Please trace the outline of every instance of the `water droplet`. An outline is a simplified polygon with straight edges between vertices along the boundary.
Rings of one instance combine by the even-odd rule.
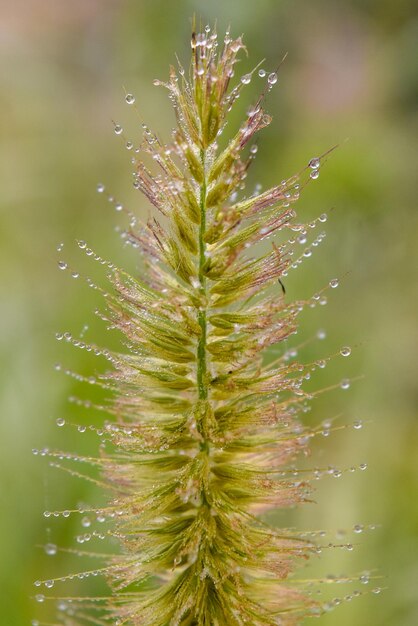
[[[54,581],[52,580],[48,580],[46,581],[45,582],[45,587],[49,588],[49,589],[53,587],[54,585]]]
[[[352,544],[346,544],[346,549],[349,551],[353,551],[354,548]]]
[[[45,518],[49,518],[51,516],[51,512],[49,511],[44,511],[43,515],[44,515]]]
[[[264,77],[266,76],[266,71],[263,69],[259,69],[258,73],[259,77],[263,78]]]
[[[380,594],[381,592],[381,588],[377,587],[378,588],[374,588],[372,591],[372,593],[376,594]]]
[[[366,470],[368,466],[367,467],[367,463],[361,463],[359,466],[360,470],[364,471],[365,470]]]
[[[246,74],[241,77],[241,83],[245,84],[245,85],[250,83],[251,81],[251,74]]]
[[[119,135],[123,132],[123,128],[118,124],[116,124],[114,128],[114,130],[115,134]]]
[[[310,178],[314,180],[318,179],[319,175],[319,170],[312,170],[310,174]]]
[[[55,544],[51,543],[47,543],[44,547],[44,550],[47,555],[52,556],[56,554],[57,552],[57,547]]]
[[[58,263],[58,267],[62,270],[66,270],[68,267],[67,263],[63,261],[59,261]]]
[[[360,524],[356,524],[353,528],[354,532],[358,534],[362,533],[364,529],[364,526]]]
[[[32,620],[31,622],[31,626],[39,626],[40,624],[39,620]]]
[[[340,385],[341,389],[346,390],[350,388],[350,383],[349,379],[343,379],[340,383]]]
[[[320,340],[322,340],[326,338],[326,331],[322,329],[321,329],[317,331],[317,338]]]
[[[338,478],[342,476],[342,474],[341,470],[335,469],[333,472],[333,476],[336,478]]]
[[[258,146],[255,144],[251,146],[250,150],[251,154],[256,154],[258,150]]]
[[[91,526],[91,522],[90,518],[86,517],[83,517],[81,521],[82,526],[87,528]]]
[[[64,518],[68,518],[70,516],[70,512],[68,510],[64,510],[62,514]]]
[[[309,162],[309,164],[308,164],[311,169],[318,169],[320,166],[320,159],[317,157],[313,157]]]
[[[368,572],[364,572],[361,576],[360,574],[359,581],[363,584],[368,584],[370,580],[370,575]]]
[[[86,426],[82,425],[79,425],[77,428],[78,432],[83,433],[86,431]]]
[[[354,429],[358,430],[362,428],[363,424],[361,420],[358,420],[353,423],[353,425]]]
[[[44,602],[45,598],[46,597],[42,594],[38,594],[35,596],[35,600],[40,603]]]
[[[34,582],[34,586],[39,587],[41,586],[41,581],[37,580]]]
[[[321,214],[318,219],[319,219],[319,221],[323,223],[327,221],[327,214],[323,213],[325,214]]]
[[[105,191],[105,187],[104,184],[100,183],[98,183],[96,188],[98,193],[103,193]]]
[[[347,357],[351,355],[351,347],[346,346],[346,347],[341,348],[340,353],[342,356]]]
[[[79,272],[74,271],[74,272],[71,273],[71,277],[75,279],[76,279],[80,276]]]
[[[277,83],[278,78],[277,73],[273,72],[268,75],[268,81],[269,85],[273,85],[276,83]]]
[[[331,288],[335,288],[338,287],[339,283],[339,280],[337,279],[332,279],[331,281],[330,279],[329,285]]]
[[[130,105],[134,103],[135,101],[135,97],[130,93],[128,93],[125,98],[126,103]]]
[[[63,250],[64,244],[65,243],[59,243],[57,246],[57,251],[60,252]]]

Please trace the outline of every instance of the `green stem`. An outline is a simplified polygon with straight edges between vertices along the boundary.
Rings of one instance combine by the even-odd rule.
[[[197,376],[198,396],[199,400],[206,400],[208,397],[207,372],[207,357],[206,350],[207,334],[206,287],[206,278],[204,274],[203,269],[205,262],[205,251],[206,245],[204,240],[206,228],[206,193],[207,189],[205,171],[205,151],[201,148],[200,155],[204,175],[200,190],[200,215],[199,238],[199,261],[198,276],[200,284],[200,293],[202,297],[202,305],[199,309],[198,314],[198,321],[201,331],[197,349]],[[201,433],[204,439],[201,445],[202,450],[209,451],[209,442],[204,438],[205,428],[203,423],[201,426]]]

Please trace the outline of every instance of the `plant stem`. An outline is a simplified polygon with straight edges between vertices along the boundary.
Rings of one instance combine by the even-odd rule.
[[[207,372],[206,351],[207,329],[206,294],[206,278],[204,274],[203,269],[205,262],[205,251],[206,245],[204,240],[206,227],[206,192],[205,155],[205,150],[201,148],[200,155],[203,171],[203,181],[200,188],[200,215],[199,238],[199,267],[198,274],[200,285],[200,291],[202,298],[202,304],[198,312],[198,322],[201,329],[201,335],[198,342],[197,353],[197,374],[198,396],[199,400],[204,401],[208,398]],[[200,449],[209,451],[209,443],[205,437],[205,424],[201,424],[201,434],[203,438]],[[203,421],[205,418],[205,412],[203,412]]]

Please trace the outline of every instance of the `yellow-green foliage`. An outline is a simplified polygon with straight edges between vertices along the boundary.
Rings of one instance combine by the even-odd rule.
[[[303,364],[291,359],[284,348],[280,357],[268,364],[263,357],[270,346],[282,343],[297,330],[298,316],[306,305],[315,305],[323,293],[307,301],[287,302],[282,280],[290,269],[298,265],[296,237],[303,238],[324,220],[323,216],[307,225],[297,223],[294,205],[305,186],[317,176],[323,157],[312,159],[300,173],[261,193],[233,198],[243,190],[247,172],[256,151],[253,136],[271,122],[264,110],[265,95],[278,79],[274,72],[266,77],[266,90],[251,107],[238,131],[224,148],[219,145],[229,111],[252,75],[245,75],[230,88],[237,57],[245,49],[241,38],[218,41],[216,33],[209,29],[192,37],[192,60],[188,70],[171,68],[167,87],[178,122],[170,143],[165,145],[145,126],[141,150],[154,159],[156,173],[134,156],[135,186],[152,202],[154,212],[146,224],[133,217],[125,236],[142,255],[143,273],[133,277],[109,264],[112,289],[104,295],[107,301],[106,321],[124,336],[126,352],[101,351],[113,367],[94,381],[111,392],[103,408],[112,416],[104,431],[111,448],[103,449],[97,459],[82,459],[100,468],[100,484],[108,493],[108,505],[89,512],[107,521],[104,533],[118,540],[120,552],[105,557],[104,573],[112,591],[106,599],[78,599],[60,610],[59,619],[64,625],[201,626],[293,626],[309,615],[321,615],[324,607],[288,576],[318,548],[306,534],[270,527],[260,515],[271,509],[292,506],[310,499],[312,472],[299,473],[292,466],[296,458],[307,453],[309,439],[317,433],[301,425],[299,416],[312,396],[303,390],[303,383],[322,363]],[[324,236],[320,232],[300,255],[308,256]]]

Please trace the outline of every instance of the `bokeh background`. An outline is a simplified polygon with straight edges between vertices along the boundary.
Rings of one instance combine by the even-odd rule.
[[[35,606],[33,581],[77,568],[63,551],[51,559],[37,546],[51,540],[61,546],[74,545],[74,534],[80,531],[79,520],[45,520],[41,513],[98,500],[93,486],[48,468],[48,460],[33,456],[30,449],[46,446],[84,452],[94,450],[98,442],[70,428],[56,428],[59,416],[80,423],[99,422],[100,417],[67,404],[69,394],[90,395],[95,392],[53,370],[57,360],[82,373],[91,373],[97,364],[87,354],[55,341],[55,331],[83,332],[87,340],[108,344],[113,341],[92,313],[100,303],[100,295],[58,270],[57,261],[61,257],[95,278],[100,272],[76,249],[75,238],[85,239],[100,253],[135,272],[135,253],[123,248],[115,229],[123,221],[103,196],[95,194],[98,180],[129,207],[145,214],[147,203],[132,190],[129,154],[113,131],[112,120],[120,121],[134,141],[138,135],[138,118],[124,102],[124,87],[135,94],[140,114],[167,139],[174,119],[165,92],[152,86],[153,78],[164,78],[176,54],[185,61],[189,53],[190,18],[195,12],[205,24],[217,21],[220,33],[230,25],[232,34],[244,33],[250,56],[242,61],[243,73],[265,57],[264,68],[272,70],[286,51],[289,55],[266,105],[275,120],[259,139],[259,153],[249,183],[273,184],[306,164],[308,160],[336,143],[341,144],[299,203],[302,218],[329,211],[325,244],[287,280],[288,297],[315,292],[335,276],[341,277],[341,287],[332,292],[329,304],[304,316],[304,338],[326,328],[327,340],[309,345],[302,357],[316,358],[349,343],[354,349],[350,359],[335,359],[323,374],[321,384],[333,384],[345,376],[364,376],[346,391],[336,390],[318,400],[306,420],[311,423],[342,413],[342,424],[361,418],[366,424],[359,433],[351,427],[316,443],[312,463],[346,468],[367,461],[369,470],[318,482],[317,503],[283,516],[279,522],[306,528],[351,529],[354,524],[379,524],[379,529],[352,538],[355,550],[325,550],[315,575],[376,570],[385,578],[369,584],[386,588],[380,595],[367,594],[322,618],[325,626],[415,626],[418,622],[417,587],[418,576],[417,313],[418,235],[416,201],[418,66],[418,16],[414,0],[350,0],[338,3],[328,0],[187,1],[79,0],[2,0],[0,25],[1,335],[1,474],[0,557],[1,624],[23,626],[47,608]],[[262,84],[254,79],[247,91],[249,103]],[[339,586],[330,597],[348,593]]]

